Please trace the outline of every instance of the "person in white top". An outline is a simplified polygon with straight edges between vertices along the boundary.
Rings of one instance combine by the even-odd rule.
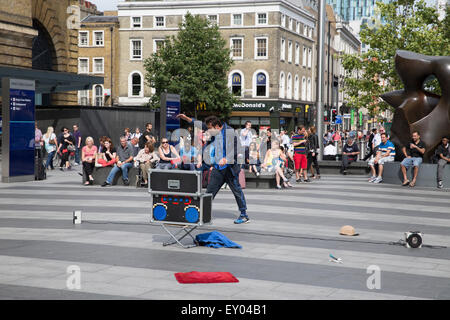
[[[44,143],[45,148],[48,155],[45,167],[47,171],[50,165],[51,170],[54,170],[53,161],[54,155],[55,157],[57,142],[56,136],[54,133],[54,128],[51,126],[49,126],[46,133],[43,137]]]
[[[252,141],[252,139],[253,135],[251,131],[251,127],[252,125],[250,121],[246,121],[245,126],[241,131],[240,134],[241,145],[247,148],[250,144]]]
[[[323,156],[324,160],[336,160],[337,149],[335,145],[334,145],[332,141],[330,141],[324,149],[323,153],[324,157]]]

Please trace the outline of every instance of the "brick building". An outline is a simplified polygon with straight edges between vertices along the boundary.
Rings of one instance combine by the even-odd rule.
[[[316,17],[304,9],[285,0],[258,0],[253,2],[232,0],[180,1],[129,1],[118,4],[118,12],[120,28],[119,36],[120,46],[119,105],[141,105],[147,102],[152,93],[152,89],[144,84],[145,71],[143,64],[144,59],[154,52],[166,37],[177,33],[179,23],[188,11],[194,15],[200,15],[218,24],[219,30],[232,51],[234,63],[228,75],[230,89],[242,100],[234,106],[229,123],[239,128],[246,120],[251,120],[254,126],[291,127],[305,122],[305,109],[314,105],[314,93],[315,51]]]
[[[78,73],[104,77],[104,84],[94,85],[93,90],[84,90],[78,92],[78,103],[81,105],[112,106],[118,104],[118,91],[117,80],[119,76],[119,59],[118,55],[119,41],[119,23],[117,15],[117,11],[107,11],[102,15],[90,15],[83,19],[78,34],[78,47],[79,51],[78,60]]]

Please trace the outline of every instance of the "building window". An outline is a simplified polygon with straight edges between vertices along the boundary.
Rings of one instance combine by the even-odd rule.
[[[231,78],[232,86],[232,92],[234,96],[242,96],[242,91],[243,93],[242,86],[242,77],[240,73],[235,72],[235,73],[232,74],[232,80]]]
[[[78,103],[81,105],[85,106],[89,105],[89,90],[80,90],[79,93],[79,98]]]
[[[87,47],[89,44],[89,32],[85,31],[80,31],[79,34],[79,46],[82,47]]]
[[[104,44],[104,32],[102,31],[94,31],[94,46],[103,46]]]
[[[257,19],[256,24],[259,25],[267,25],[267,13],[257,13],[256,17]]]
[[[158,16],[156,17],[155,18],[155,27],[164,27],[165,25],[165,17],[163,16]]]
[[[302,79],[301,95],[301,99],[304,101],[306,101],[306,79],[304,76]]]
[[[300,30],[301,23],[299,22],[297,22],[296,25],[296,31],[299,35],[301,31]]]
[[[311,78],[308,78],[307,83],[307,101],[311,101],[312,93],[311,82]]]
[[[281,72],[280,75],[279,93],[279,95],[280,98],[285,98],[285,76],[284,72]]]
[[[140,73],[136,72],[135,72],[131,74],[130,89],[130,95],[134,97],[141,97],[142,95],[142,77]]]
[[[141,60],[142,58],[142,40],[131,40],[131,55],[130,59],[133,60]]]
[[[296,43],[295,54],[295,64],[298,65],[299,65],[300,55],[300,47],[298,43]]]
[[[295,100],[299,100],[299,79],[298,75],[295,75],[294,86],[294,98]]]
[[[218,15],[208,15],[207,18],[212,25],[218,25]]]
[[[281,16],[281,27],[285,27],[286,25],[286,17],[283,13]]]
[[[266,37],[262,38],[255,38],[255,59],[267,59],[268,57],[268,53],[267,42],[268,38]]]
[[[287,99],[292,99],[292,77],[290,73],[289,72],[287,79],[286,91],[287,91],[286,95]]]
[[[133,29],[136,28],[142,28],[142,17],[132,17],[132,22],[131,26]]]
[[[309,28],[308,30],[309,36],[309,38],[313,38],[313,28]]]
[[[154,39],[153,42],[153,52],[156,53],[163,47],[164,47],[165,40],[161,39]]]
[[[280,60],[283,61],[285,61],[285,39],[283,38],[281,38],[280,56]]]
[[[289,18],[289,29],[292,30],[293,30],[293,19],[291,18]]]
[[[94,91],[95,97],[94,102],[95,100],[95,106],[102,106],[104,105],[103,98],[103,89],[101,85],[98,85],[94,86]]]
[[[293,52],[292,47],[292,41],[288,41],[288,63],[292,63],[292,56]]]
[[[93,58],[93,65],[94,73],[104,73],[104,58]]]
[[[305,47],[303,47],[303,53],[302,66],[305,67],[307,66],[307,48]]]
[[[303,34],[306,38],[308,35],[308,27],[305,25],[304,25],[303,30]]]
[[[232,58],[235,59],[243,59],[243,39],[241,38],[232,38],[231,41],[231,50]]]
[[[232,17],[232,25],[237,26],[241,26],[242,24],[242,14],[233,14]]]
[[[312,66],[312,49],[310,48],[308,48],[308,67],[311,68]]]
[[[89,59],[87,58],[79,58],[79,62],[78,71],[80,73],[89,73]]]
[[[256,74],[255,85],[256,83],[256,96],[259,97],[266,97],[268,92],[267,87],[267,83],[268,83],[266,74],[262,72],[260,72]]]

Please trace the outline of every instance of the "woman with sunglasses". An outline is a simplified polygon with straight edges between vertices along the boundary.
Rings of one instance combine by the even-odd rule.
[[[61,157],[60,170],[64,172],[64,163],[65,165],[67,170],[71,170],[71,166],[69,160],[70,151],[69,150],[69,146],[74,149],[76,143],[75,139],[70,133],[67,127],[63,127],[61,131],[62,131],[62,135],[60,136],[60,140],[57,152]]]
[[[177,168],[180,163],[181,165],[181,159],[178,153],[174,147],[170,145],[167,138],[163,138],[161,141],[161,145],[158,149],[160,160],[158,165],[158,169],[172,169]]]

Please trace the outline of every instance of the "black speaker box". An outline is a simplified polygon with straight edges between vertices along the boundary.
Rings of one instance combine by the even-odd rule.
[[[152,200],[151,205],[152,216],[151,223],[188,225],[200,225],[211,223],[212,215],[212,194],[205,194],[198,196],[192,196],[168,194],[152,194],[151,197]]]
[[[169,170],[149,169],[149,193],[161,193],[193,195],[201,196],[202,190],[202,171]]]

